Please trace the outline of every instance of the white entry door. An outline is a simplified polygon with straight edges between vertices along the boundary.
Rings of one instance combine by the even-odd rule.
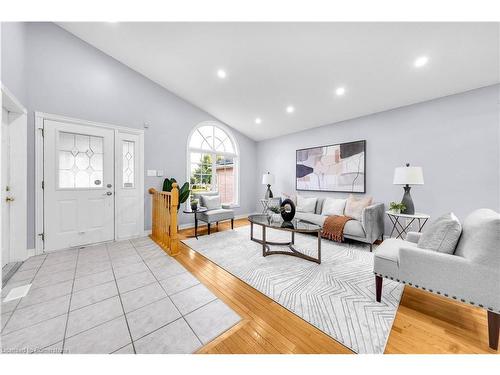
[[[114,131],[109,129],[50,120],[44,120],[44,231],[45,249],[49,251],[105,241],[114,240]]]

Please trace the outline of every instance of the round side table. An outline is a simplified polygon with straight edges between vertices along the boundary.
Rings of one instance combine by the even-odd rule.
[[[387,215],[391,221],[393,226],[390,236],[391,238],[395,230],[397,234],[396,238],[404,239],[403,235],[406,235],[408,230],[414,222],[418,222],[418,232],[421,232],[424,226],[430,217],[431,216],[426,214],[420,213],[416,213],[412,215],[408,214],[400,214],[389,211],[385,211]],[[408,220],[404,223],[400,222],[401,219]]]
[[[197,233],[198,223],[197,214],[202,212],[206,212],[207,210],[207,208],[205,207],[201,207],[201,206],[196,209],[198,210],[193,210],[189,208],[188,208],[182,211],[187,214],[194,214],[195,226],[195,238],[198,239]]]

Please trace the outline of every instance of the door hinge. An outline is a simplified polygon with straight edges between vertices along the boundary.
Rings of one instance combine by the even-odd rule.
[[[44,189],[44,181],[42,181],[41,184],[41,188]]]
[[[46,240],[45,239],[45,234],[44,233],[41,233],[37,235],[40,236],[42,241]]]

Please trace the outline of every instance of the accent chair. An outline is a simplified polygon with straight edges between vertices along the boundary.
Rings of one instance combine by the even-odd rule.
[[[375,251],[374,268],[376,287],[376,301],[381,302],[383,278],[388,278],[410,286],[482,308],[487,310],[489,338],[489,347],[498,351],[500,320],[500,214],[490,209],[480,209],[471,213],[464,221],[460,238],[454,252],[451,254],[417,247],[421,233],[409,232],[405,240],[391,238],[384,241]]]

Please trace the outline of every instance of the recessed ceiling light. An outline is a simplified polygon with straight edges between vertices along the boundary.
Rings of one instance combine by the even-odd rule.
[[[225,79],[227,75],[225,71],[223,69],[219,69],[217,72],[217,76],[222,79]]]
[[[335,91],[335,92],[337,96],[341,96],[345,94],[345,88],[343,87],[338,87]]]
[[[418,68],[425,66],[428,63],[429,59],[427,56],[422,56],[418,58],[417,58],[414,63],[414,66]]]
[[[293,113],[295,110],[296,109],[292,106],[287,106],[286,108],[286,112],[289,113]]]
[[[256,125],[257,124],[261,124],[262,122],[261,118],[257,117],[255,120]]]

